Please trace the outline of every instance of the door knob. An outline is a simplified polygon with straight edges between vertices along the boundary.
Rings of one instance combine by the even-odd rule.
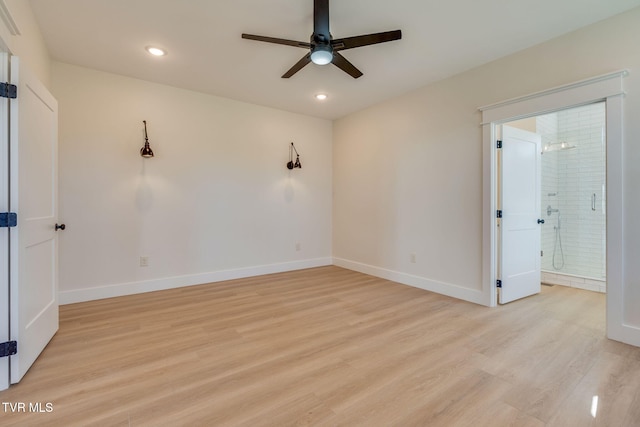
[[[55,224],[55,229],[56,231],[61,230],[65,231],[66,225],[64,224]]]
[[[544,224],[545,222],[545,220],[543,219],[538,219],[537,222],[539,224]]]

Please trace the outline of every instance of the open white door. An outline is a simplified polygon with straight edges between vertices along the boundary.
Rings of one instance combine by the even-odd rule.
[[[502,131],[500,198],[502,207],[500,256],[501,284],[498,303],[503,304],[540,292],[540,240],[541,236],[539,220],[540,207],[541,136],[536,134],[504,125]]]
[[[29,70],[24,67],[17,57],[11,57],[11,81],[17,88],[17,98],[10,101],[10,209],[17,214],[17,226],[10,229],[10,339],[17,341],[17,353],[10,358],[10,383],[19,382],[58,329],[57,249],[56,224],[58,211],[57,194],[57,101]]]

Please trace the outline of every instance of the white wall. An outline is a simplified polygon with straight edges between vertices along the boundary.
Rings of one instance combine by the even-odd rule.
[[[60,102],[61,218],[70,226],[60,239],[62,302],[184,284],[203,280],[322,263],[331,253],[331,231],[335,263],[475,301],[482,287],[482,138],[477,107],[624,68],[632,72],[625,80],[624,174],[625,216],[625,323],[640,326],[640,243],[640,195],[635,188],[640,179],[640,123],[635,116],[640,109],[640,56],[636,55],[640,29],[640,8],[418,90],[337,121],[331,134],[332,123],[60,64],[54,64],[53,90]],[[24,0],[5,0],[21,17],[22,39],[12,38],[0,24],[3,39],[47,84],[49,61],[42,39]],[[290,139],[300,147],[304,169],[290,175],[282,166]],[[156,158],[145,162],[136,153],[142,143],[141,119],[148,119]],[[331,164],[334,168],[333,229],[331,228]],[[138,268],[138,255],[150,255],[150,268]],[[291,248],[299,239],[303,249],[298,253]]]
[[[630,75],[625,78],[624,123],[625,268],[624,277],[625,322],[640,327],[640,264],[634,261],[640,257],[640,193],[635,190],[640,179],[640,122],[636,117],[640,108],[640,57],[637,53],[637,42],[640,38],[640,8],[423,88],[336,121],[334,125],[334,236],[333,251],[336,263],[477,302],[482,285],[482,137],[478,107],[517,97],[621,69],[630,69]],[[410,263],[410,253],[416,253],[416,263]]]
[[[426,88],[334,122],[334,237],[333,252],[337,264],[434,290],[473,300],[475,294],[481,290],[479,272],[481,268],[481,213],[478,207],[482,204],[481,171],[481,137],[475,102],[462,90],[455,99],[444,99],[445,93],[456,90],[445,83]],[[411,254],[415,254],[416,262],[411,264]],[[438,97],[441,103],[427,101]]]
[[[68,228],[60,237],[60,287],[62,303],[327,264],[331,263],[331,161],[332,125],[330,121],[303,116],[55,62],[53,66],[53,91],[59,103],[60,219]],[[142,120],[147,120],[150,143],[156,158],[142,159],[138,153],[144,142]],[[301,155],[302,169],[286,170],[291,140]],[[139,267],[139,256],[149,256],[149,267]]]
[[[50,88],[51,80],[51,61],[41,33],[28,0],[0,0],[0,9],[4,9],[8,12],[3,19],[0,19],[0,38],[7,46],[12,54],[20,57],[22,64],[26,64],[44,85]],[[15,27],[7,24],[6,19],[11,20]],[[18,30],[19,34],[12,34],[12,28]]]

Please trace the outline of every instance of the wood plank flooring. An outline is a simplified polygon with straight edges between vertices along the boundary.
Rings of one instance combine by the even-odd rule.
[[[0,425],[12,426],[430,426],[640,426],[640,349],[605,339],[605,295],[558,286],[544,287],[540,295],[491,309],[335,267],[305,270],[64,306],[60,308],[61,329],[21,383],[0,394],[1,403],[26,403],[27,412],[13,412],[4,404],[0,409]],[[29,412],[29,404],[41,403],[43,412]],[[591,408],[597,395],[597,408]]]

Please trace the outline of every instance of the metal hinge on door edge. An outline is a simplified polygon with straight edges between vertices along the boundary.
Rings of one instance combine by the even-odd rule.
[[[499,149],[503,148],[502,147],[502,140],[497,140],[496,147]]]
[[[6,357],[11,356],[17,354],[17,341],[7,341],[9,342],[0,343],[0,357]]]
[[[9,83],[0,83],[0,97],[5,98],[15,99],[17,96],[17,86]]]
[[[501,288],[502,286],[502,282],[499,278],[497,281],[496,279],[496,286],[497,288]]]
[[[11,227],[16,227],[17,225],[17,217],[16,213],[10,212],[3,212],[5,213],[0,213],[0,228]]]

